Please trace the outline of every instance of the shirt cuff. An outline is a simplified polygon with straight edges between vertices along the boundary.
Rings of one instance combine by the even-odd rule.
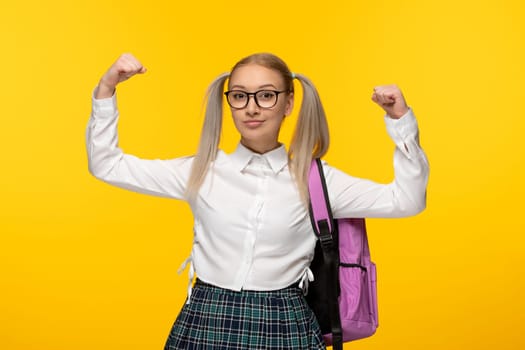
[[[411,139],[417,138],[418,132],[418,124],[416,119],[411,108],[399,119],[395,119],[391,118],[387,115],[384,117],[388,133],[395,143],[403,143]]]
[[[99,118],[107,118],[114,117],[117,110],[117,105],[116,92],[111,97],[107,98],[97,99],[95,97],[96,87],[92,94],[92,107],[93,115]]]

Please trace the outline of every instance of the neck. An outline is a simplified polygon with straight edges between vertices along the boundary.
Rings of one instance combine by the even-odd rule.
[[[261,143],[252,142],[246,141],[248,140],[241,139],[241,144],[252,151],[259,154],[263,154],[273,150],[279,147],[280,147],[281,144],[276,140],[275,141],[270,143],[266,143],[260,142]]]

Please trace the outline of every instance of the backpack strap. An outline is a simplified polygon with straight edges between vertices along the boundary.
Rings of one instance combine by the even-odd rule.
[[[329,310],[332,335],[332,346],[334,350],[342,350],[342,330],[340,318],[338,299],[339,297],[339,256],[336,236],[337,230],[332,215],[325,178],[323,173],[321,160],[317,158],[312,160],[308,181],[309,183],[310,205],[309,210],[313,230],[318,237],[323,253],[324,262],[329,271],[327,278],[328,284],[325,289],[329,291],[329,298],[330,302],[328,306]]]
[[[320,237],[322,231],[327,231],[324,233],[330,233],[331,236],[334,231],[334,224],[324,176],[322,169],[322,164],[320,158],[312,160],[308,181],[309,183],[310,205],[310,209],[312,224],[315,234]]]

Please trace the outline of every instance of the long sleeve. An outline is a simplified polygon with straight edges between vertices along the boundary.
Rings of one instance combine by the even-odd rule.
[[[422,211],[426,206],[426,190],[429,173],[429,166],[426,156],[419,143],[419,134],[417,122],[411,110],[401,118],[396,120],[385,116],[385,121],[388,133],[396,146],[394,153],[394,180],[389,184],[381,184],[368,180],[352,177],[324,163],[324,168],[334,217],[402,217],[414,215]]]
[[[205,179],[196,200],[191,203],[194,220],[194,242],[191,255],[196,274],[204,281],[231,290],[274,290],[286,287],[298,281],[311,263],[316,242],[308,216],[308,211],[303,204],[288,167],[288,156],[284,146],[263,154],[256,154],[240,144],[232,155],[219,151],[209,176]],[[412,215],[424,208],[428,166],[417,139],[417,123],[410,112],[399,120],[386,120],[388,132],[397,146],[394,155],[395,180],[390,184],[384,185],[352,177],[325,164],[325,173],[335,217],[390,217]],[[184,199],[184,193],[193,161],[192,157],[167,160],[144,160],[124,153],[118,146],[117,124],[119,115],[116,104],[116,97],[93,101],[93,108],[86,135],[89,169],[94,176],[113,185],[143,193]]]
[[[117,129],[119,116],[115,95],[110,98],[97,100],[92,96],[92,110],[86,132],[86,143],[89,171],[97,178],[113,185],[126,189],[142,193],[172,198],[183,199],[185,188],[191,167],[192,157],[177,158],[169,160],[162,160],[158,159],[150,160],[141,159],[123,152],[118,145],[118,133]]]

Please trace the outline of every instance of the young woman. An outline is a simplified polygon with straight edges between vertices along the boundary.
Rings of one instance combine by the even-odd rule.
[[[118,147],[117,122],[119,116],[115,96],[115,87],[123,81],[146,70],[136,58],[129,54],[122,55],[103,76],[94,92],[92,113],[87,129],[87,145],[89,169],[94,176],[113,185],[144,193],[189,201],[194,217],[194,243],[192,249],[190,270],[194,269],[198,278],[171,330],[164,349],[325,349],[317,321],[305,301],[300,287],[311,277],[309,266],[313,256],[316,239],[309,221],[307,175],[313,157],[322,157],[328,149],[328,129],[324,111],[315,88],[305,76],[292,73],[281,59],[271,54],[262,53],[249,56],[238,62],[229,73],[219,76],[209,87],[206,114],[198,151],[195,156],[164,160],[145,160],[126,154]],[[385,120],[387,129],[396,146],[394,157],[395,180],[389,184],[380,184],[350,176],[327,164],[323,164],[334,217],[403,217],[417,214],[425,208],[428,165],[425,155],[419,145],[417,123],[400,90],[394,85],[375,87],[372,98],[386,113]],[[225,97],[241,139],[237,148],[231,155],[218,149],[222,120],[222,102]],[[294,135],[288,151],[279,141],[279,132],[283,121],[292,111],[294,103],[294,79],[300,80],[303,90],[303,99]]]

